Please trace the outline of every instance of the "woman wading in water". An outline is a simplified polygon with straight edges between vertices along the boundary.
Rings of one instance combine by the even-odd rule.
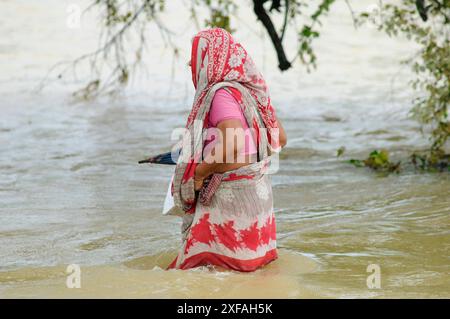
[[[271,104],[266,83],[244,48],[224,29],[216,28],[199,32],[193,39],[190,63],[193,83],[196,90],[192,109],[187,121],[188,138],[184,141],[180,158],[176,167],[172,189],[175,205],[183,209],[182,239],[183,243],[178,255],[168,268],[185,269],[205,265],[212,265],[240,271],[252,271],[276,259],[276,230],[270,177],[267,173],[271,157],[271,150],[278,150],[286,144],[286,136]],[[235,136],[226,134],[233,131]],[[201,200],[209,196],[210,200]]]

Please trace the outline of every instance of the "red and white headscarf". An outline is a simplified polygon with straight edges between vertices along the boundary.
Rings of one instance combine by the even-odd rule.
[[[215,28],[199,32],[193,39],[192,43],[191,58],[191,62],[192,78],[196,92],[193,106],[187,122],[188,127],[196,117],[198,111],[206,94],[213,85],[220,82],[237,82],[243,85],[250,93],[256,101],[266,128],[277,128],[276,119],[274,114],[274,110],[271,104],[267,86],[263,77],[256,67],[253,61],[241,44],[235,41],[231,35],[226,30],[219,28]],[[239,98],[239,93],[234,96]]]
[[[276,132],[277,124],[275,112],[271,104],[267,86],[263,77],[256,67],[253,61],[241,44],[235,41],[230,33],[220,27],[202,31],[195,35],[192,42],[191,59],[192,80],[196,90],[192,109],[187,119],[186,128],[191,130],[195,120],[201,120],[205,123],[202,128],[206,128],[209,109],[213,93],[220,87],[226,87],[242,107],[248,123],[257,133],[258,144],[261,140],[260,128],[266,128],[267,138],[263,138],[274,148],[278,148],[278,136],[272,136],[272,132]],[[190,154],[184,154],[184,158],[189,158],[187,162],[177,164],[172,190],[176,204],[180,206],[186,213],[193,213],[195,208],[195,196],[193,179],[198,159],[199,150],[193,149]],[[251,104],[257,106],[255,111],[250,112]],[[249,103],[250,98],[253,103]]]

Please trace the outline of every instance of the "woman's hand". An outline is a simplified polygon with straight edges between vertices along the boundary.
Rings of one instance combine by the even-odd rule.
[[[203,186],[205,177],[203,173],[201,168],[201,164],[198,164],[195,170],[194,177],[194,187],[195,191],[196,191],[200,190]]]
[[[197,178],[195,175],[194,177],[194,187],[195,191],[198,191],[202,188],[204,183],[204,179],[202,178]]]

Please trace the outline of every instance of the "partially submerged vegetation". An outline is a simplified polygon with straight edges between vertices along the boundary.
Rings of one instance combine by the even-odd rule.
[[[430,155],[427,151],[422,153],[416,152],[411,155],[409,159],[402,165],[402,161],[391,161],[388,150],[373,150],[366,159],[356,159],[352,158],[344,161],[357,167],[366,167],[378,172],[389,173],[399,173],[406,165],[404,164],[412,164],[413,167],[422,171],[439,172],[450,171],[450,155],[443,156],[432,165],[428,159]],[[340,147],[337,151],[337,158],[343,155],[345,151],[345,147]]]
[[[362,167],[365,166],[375,170],[387,172],[391,173],[394,172],[398,173],[400,171],[400,167],[401,161],[394,163],[389,160],[389,153],[385,150],[377,151],[379,150],[374,150],[369,154],[368,158],[362,160],[354,159],[350,159],[348,162],[358,167]]]

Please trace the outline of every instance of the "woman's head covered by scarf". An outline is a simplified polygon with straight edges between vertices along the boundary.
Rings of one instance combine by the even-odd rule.
[[[241,44],[235,41],[229,32],[220,28],[215,28],[202,31],[195,35],[192,41],[191,60],[192,81],[196,90],[194,102],[191,113],[188,118],[187,127],[194,121],[202,100],[210,88],[215,84],[221,82],[237,82],[246,88],[257,103],[259,112],[267,129],[277,128],[275,113],[270,101],[269,95],[265,80],[261,74],[257,69],[253,61]],[[231,88],[232,93],[238,102],[241,102],[240,94],[238,90]],[[270,133],[268,132],[270,143]]]

